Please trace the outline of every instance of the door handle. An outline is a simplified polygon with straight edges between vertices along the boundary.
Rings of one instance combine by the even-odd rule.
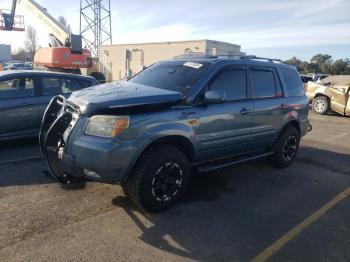
[[[252,111],[249,109],[244,107],[244,108],[241,109],[240,114],[244,115],[249,113]]]

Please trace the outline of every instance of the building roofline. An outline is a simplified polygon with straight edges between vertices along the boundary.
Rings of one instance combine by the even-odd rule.
[[[149,42],[131,43],[126,43],[107,45],[103,45],[100,47],[118,46],[124,46],[137,45],[141,45],[158,44],[165,44],[180,43],[199,42],[206,42],[213,43],[218,44],[216,43],[224,44],[228,46],[233,46],[241,48],[241,46],[239,45],[221,41],[206,39],[195,39],[197,40],[192,40],[174,41],[169,41],[153,42]]]

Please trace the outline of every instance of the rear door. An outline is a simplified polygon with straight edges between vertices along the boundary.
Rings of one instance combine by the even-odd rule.
[[[12,77],[2,78],[0,81],[0,137],[17,136],[25,135],[33,133],[36,131],[37,127],[35,122],[38,115],[38,99],[36,91],[34,87],[34,79],[25,75],[17,75]]]
[[[332,86],[328,87],[326,92],[331,98],[331,106],[332,110],[343,115],[345,114],[349,93],[348,92],[348,87],[346,86]]]
[[[350,116],[350,86],[348,86],[346,91],[347,95],[347,100],[346,104],[345,113],[346,116]]]
[[[251,132],[252,142],[250,145],[250,149],[262,149],[271,146],[273,142],[276,138],[280,129],[281,124],[283,120],[285,108],[284,104],[285,100],[282,90],[281,83],[275,70],[276,69],[265,67],[252,67],[250,71],[252,92],[251,95],[254,107],[254,111]]]
[[[243,153],[247,150],[247,146],[250,140],[250,130],[252,119],[253,104],[248,98],[248,71],[246,67],[235,66],[221,70],[208,85],[208,90],[223,90],[226,94],[227,98],[224,103],[210,104],[198,107],[200,118],[198,141],[199,155],[199,160],[211,159],[217,157],[233,155]]]

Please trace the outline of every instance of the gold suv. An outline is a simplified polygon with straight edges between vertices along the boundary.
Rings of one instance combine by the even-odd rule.
[[[309,81],[306,85],[306,94],[312,104],[312,108],[316,113],[321,114],[325,114],[328,112],[333,111],[340,114],[344,116],[350,116],[350,75],[333,75],[325,78],[316,82],[317,83]]]

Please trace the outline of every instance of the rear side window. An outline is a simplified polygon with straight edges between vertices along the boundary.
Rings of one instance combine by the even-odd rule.
[[[304,87],[297,71],[292,68],[282,67],[280,68],[288,93],[289,96],[302,96],[305,94],[304,89]]]
[[[219,74],[210,85],[209,88],[211,90],[220,90],[225,91],[227,96],[227,100],[239,100],[246,99],[247,81],[247,75],[245,70],[227,70],[229,71],[224,71]]]
[[[275,97],[277,94],[277,89],[275,75],[274,77],[274,72],[269,70],[260,70],[252,69],[251,73],[252,81],[252,97],[255,98],[264,98]]]
[[[51,95],[64,94],[68,94],[78,90],[82,89],[82,85],[80,85],[79,80],[73,78],[53,77],[44,77],[42,78],[43,88],[43,95]]]
[[[64,93],[62,91],[61,85],[62,87],[62,83],[59,78],[49,77],[44,77],[42,78],[43,88],[43,95],[55,95]]]
[[[82,88],[79,82],[75,79],[71,79],[67,78],[68,79],[63,78],[62,81],[62,91],[64,94],[71,93],[78,90],[82,89]]]

